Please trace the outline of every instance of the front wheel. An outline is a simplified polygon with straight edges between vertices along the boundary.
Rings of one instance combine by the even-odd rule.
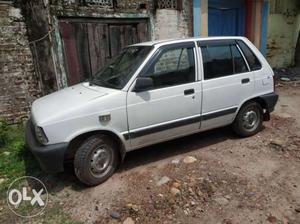
[[[263,112],[262,108],[258,103],[254,102],[249,102],[242,106],[233,124],[233,128],[235,132],[239,135],[243,137],[248,137],[254,135],[259,132],[262,128],[263,116]]]
[[[75,173],[78,179],[85,184],[90,186],[94,186],[104,182],[113,174],[117,166],[118,162],[118,156],[116,148],[114,143],[109,137],[105,135],[99,134],[91,137],[84,141],[77,151],[75,155],[74,161],[74,165]]]

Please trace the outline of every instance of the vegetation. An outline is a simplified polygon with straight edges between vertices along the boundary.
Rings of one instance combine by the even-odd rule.
[[[0,124],[0,197],[3,197],[8,186],[15,178],[26,175],[33,172],[39,172],[39,168],[37,163],[34,159],[30,152],[26,149],[25,145],[24,128],[23,124],[10,126],[2,121]]]
[[[14,214],[7,209],[2,209],[6,207],[6,192],[9,186],[16,178],[27,175],[32,176],[38,176],[43,175],[36,160],[26,147],[25,142],[25,132],[23,124],[17,125],[8,125],[4,122],[0,122],[0,223],[4,222],[9,223],[30,223],[65,223],[72,224],[79,223],[71,220],[69,215],[64,212],[62,207],[57,202],[53,204],[49,202],[43,215],[33,218],[35,219],[26,220],[19,217]]]
[[[5,145],[8,138],[8,126],[6,122],[2,121],[0,121],[0,147],[4,146]]]

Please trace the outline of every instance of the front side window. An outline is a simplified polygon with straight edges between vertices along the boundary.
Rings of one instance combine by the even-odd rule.
[[[190,47],[191,48],[180,48],[164,50],[160,54],[143,74],[142,77],[148,77],[153,78],[154,88],[162,88],[177,85],[193,82],[195,81],[195,67],[194,48]]]
[[[105,87],[117,89],[122,89],[128,82],[135,72],[146,58],[150,52],[154,48],[151,46],[133,46],[124,49],[111,63],[107,65],[93,76],[93,77],[90,81],[91,84],[93,84]]]

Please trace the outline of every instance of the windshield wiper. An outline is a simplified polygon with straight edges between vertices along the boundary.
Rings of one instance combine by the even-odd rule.
[[[89,77],[86,81],[90,83],[89,84],[90,86],[97,85],[95,82],[95,81],[93,77]]]
[[[113,76],[114,72],[113,74],[114,69],[114,65],[111,65],[107,67],[110,69],[110,75]]]
[[[104,80],[93,80],[93,82],[92,83],[98,86],[107,87],[112,88],[116,88],[118,87]]]

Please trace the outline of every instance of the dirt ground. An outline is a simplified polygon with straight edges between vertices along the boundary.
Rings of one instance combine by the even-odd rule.
[[[280,99],[270,121],[264,123],[264,130],[260,133],[253,137],[244,139],[236,137],[229,127],[223,128],[183,138],[132,152],[127,155],[118,172],[104,184],[91,188],[86,188],[78,182],[71,171],[57,176],[48,176],[44,179],[51,194],[49,204],[50,208],[57,201],[74,221],[81,221],[85,223],[175,223],[196,223],[229,224],[252,223],[288,223],[293,224],[300,223],[300,87],[280,85],[277,89]]]

